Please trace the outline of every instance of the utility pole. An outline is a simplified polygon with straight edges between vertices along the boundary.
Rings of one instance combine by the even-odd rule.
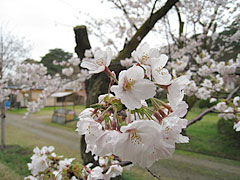
[[[3,99],[0,103],[1,113],[0,118],[1,116],[1,148],[5,148],[5,117],[6,117],[4,104],[4,100]],[[3,37],[2,30],[1,28],[0,41],[0,48],[1,48],[0,52],[1,50],[0,55],[0,80],[2,80],[3,76]]]

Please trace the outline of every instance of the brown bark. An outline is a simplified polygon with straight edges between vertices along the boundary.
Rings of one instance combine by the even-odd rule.
[[[78,26],[74,27],[75,38],[76,44],[75,51],[80,59],[83,59],[85,51],[85,50],[90,49],[91,49],[91,47],[88,37],[87,30],[86,26],[82,25],[80,26]]]
[[[2,102],[0,102],[1,113],[0,118],[1,116],[1,148],[5,148],[5,115],[6,117],[5,113],[4,102],[3,100]]]
[[[1,109],[1,147],[4,148],[5,148],[5,113],[4,102],[2,102],[0,103]]]
[[[1,147],[4,148],[5,146],[5,114],[4,101],[0,102],[1,113],[0,117],[1,115]],[[3,58],[1,53],[0,60],[0,79],[2,79],[3,75]],[[1,42],[3,41],[2,39],[2,35],[1,38]],[[2,50],[1,50],[2,52],[4,51]]]

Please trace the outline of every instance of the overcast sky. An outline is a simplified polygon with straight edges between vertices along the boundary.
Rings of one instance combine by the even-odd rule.
[[[101,4],[101,0],[0,0],[0,26],[10,31],[15,35],[26,38],[32,45],[31,57],[36,60],[40,60],[40,57],[45,55],[49,49],[57,48],[61,48],[69,52],[74,52],[75,42],[73,28],[74,26],[84,24],[84,19],[81,18],[79,11],[86,13],[90,13],[92,17],[100,17],[109,16],[111,12],[109,7],[105,4]]]

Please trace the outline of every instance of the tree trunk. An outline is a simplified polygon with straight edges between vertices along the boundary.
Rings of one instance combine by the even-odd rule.
[[[95,74],[89,79],[85,82],[86,87],[87,99],[86,106],[88,107],[92,104],[97,103],[98,99],[98,96],[102,94],[106,94],[108,92],[109,84],[110,81],[108,76],[103,72],[99,74]],[[110,70],[116,72],[114,73],[119,74],[120,71],[124,69],[120,64],[114,64],[116,65],[111,65],[109,68]]]
[[[1,113],[0,118],[1,116],[1,148],[5,148],[5,111],[4,104],[4,100],[1,102],[0,103]],[[3,77],[3,57],[1,53],[0,60],[0,81]],[[2,50],[1,52],[3,52]]]
[[[158,10],[154,13],[151,14],[137,31],[135,34],[119,53],[117,57],[112,61],[112,65],[109,67],[111,71],[113,71],[118,75],[121,70],[124,69],[120,64],[119,61],[123,59],[127,58],[131,56],[131,52],[136,49],[145,36],[149,33],[157,22],[159,20],[167,14],[167,12],[180,0],[168,0],[163,7]],[[109,78],[103,73],[93,75],[90,79],[85,82],[85,87],[87,95],[87,99],[86,106],[88,107],[92,104],[96,103],[99,95],[104,94],[108,92],[109,84]],[[83,26],[78,26],[74,28],[76,44],[75,51],[81,60],[84,56],[85,50],[91,48],[91,46],[88,37],[86,26],[82,25]],[[91,154],[85,154],[85,141],[84,136],[82,136],[81,143],[81,148],[82,158],[85,164],[90,161],[88,160],[92,160]]]
[[[80,59],[82,60],[84,57],[85,50],[90,49],[91,49],[91,46],[88,37],[86,26],[82,25],[80,26],[78,26],[74,27],[75,38],[76,44],[75,51]],[[92,153],[85,153],[86,149],[85,135],[84,137],[84,134],[81,138],[80,143],[81,159],[82,158],[84,165],[85,165],[91,162],[92,164],[93,162],[95,166],[98,163],[92,158],[94,157],[90,154]],[[88,89],[88,86],[86,82],[85,88]],[[89,99],[90,97],[86,98]],[[89,95],[89,93],[86,94]],[[87,107],[89,106],[88,104]]]
[[[1,148],[5,148],[5,113],[4,102],[2,102],[0,103],[1,109]]]
[[[86,153],[85,150],[86,152],[86,146],[85,137],[84,134],[81,138],[80,143],[81,157],[83,161],[83,164],[86,165],[89,163],[93,163],[95,167],[97,165],[99,164],[96,162],[91,154],[91,152]]]

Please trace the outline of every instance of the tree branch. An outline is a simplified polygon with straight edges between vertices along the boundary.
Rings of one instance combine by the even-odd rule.
[[[192,119],[193,120],[188,121],[187,127],[185,128],[187,128],[198,121],[200,121],[204,116],[213,111],[215,107],[213,106],[209,108],[200,113],[199,115]]]
[[[175,38],[173,33],[172,32],[170,22],[168,18],[169,17],[165,17],[167,26],[169,33],[170,34],[172,39],[175,44],[177,44],[176,38]]]
[[[177,12],[179,23],[179,36],[180,38],[183,33],[184,23],[182,20],[180,11],[177,5],[175,3],[175,6],[174,6]]]
[[[150,16],[138,30],[128,43],[124,48],[113,61],[114,62],[116,62],[129,57],[131,56],[131,52],[136,49],[142,40],[152,29],[157,22],[159,20],[167,14],[167,12],[180,0],[168,0],[162,8],[161,8]]]
[[[150,16],[152,16],[157,2],[159,0],[155,0],[154,4],[152,8]]]
[[[199,121],[206,115],[211,112],[215,109],[215,106],[213,106],[203,111],[197,116],[191,120],[189,121],[188,122],[188,123],[186,128],[190,126],[198,121]],[[238,92],[240,89],[240,85],[236,87],[228,96],[225,100],[226,101],[228,101],[232,98],[234,94]]]
[[[147,167],[146,169],[151,175],[159,180],[161,180],[160,176],[157,175],[149,169]]]
[[[212,26],[214,22],[218,12],[218,10],[220,6],[221,5],[218,5],[215,10],[212,16],[212,18],[207,28],[206,33],[207,35],[209,31],[209,30]]]
[[[115,2],[116,1],[111,1],[115,6],[121,10],[122,10],[130,24],[130,26],[131,24],[136,31],[139,29],[137,27],[131,20],[126,9],[122,3],[121,0],[118,0],[120,4],[120,5]]]
[[[233,95],[239,91],[240,89],[240,85],[237,87],[230,93],[225,101],[229,101],[233,96]]]

